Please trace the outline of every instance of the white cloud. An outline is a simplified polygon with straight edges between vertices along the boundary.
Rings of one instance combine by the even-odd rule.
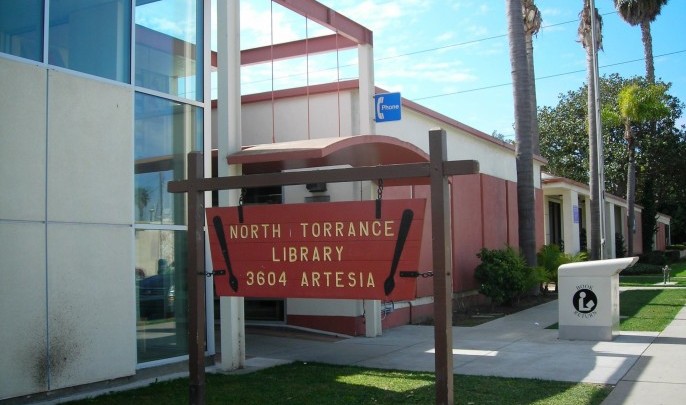
[[[434,40],[437,42],[446,42],[451,40],[455,38],[455,32],[451,31],[447,31],[437,36]]]
[[[260,3],[243,1],[241,4],[241,48],[244,49],[297,40],[304,38],[295,29],[305,31],[305,21],[304,17],[289,15],[294,13],[276,6],[272,9],[269,2],[263,2],[262,7],[255,7]],[[297,24],[297,19],[300,19],[301,24]]]

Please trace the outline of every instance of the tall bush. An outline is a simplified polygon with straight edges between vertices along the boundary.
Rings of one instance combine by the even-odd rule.
[[[538,264],[541,269],[545,277],[544,279],[545,285],[542,289],[547,292],[548,288],[548,283],[557,283],[558,269],[561,265],[569,263],[583,261],[587,260],[587,253],[582,251],[575,254],[574,255],[563,252],[558,245],[550,244],[552,245],[544,245],[537,254]]]
[[[496,250],[482,249],[477,255],[481,260],[481,264],[478,265],[475,272],[475,277],[480,282],[479,292],[490,298],[493,304],[498,305],[504,304],[511,305],[520,297],[538,283],[531,268],[527,266],[522,255],[510,247],[504,249]]]

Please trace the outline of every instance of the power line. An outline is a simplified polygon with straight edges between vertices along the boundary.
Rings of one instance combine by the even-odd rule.
[[[480,38],[463,42],[445,45],[439,47],[427,48],[395,55],[375,58],[374,61],[377,62],[425,53],[433,52],[451,48],[473,44],[501,38],[507,37],[507,34],[500,34],[492,36]],[[571,23],[578,22],[578,20],[569,20],[563,22],[541,26],[541,29],[543,29]],[[356,64],[348,64],[335,67],[318,69],[318,72],[322,72],[339,68],[352,67]],[[289,75],[279,76],[278,79],[285,79],[304,75],[301,73],[298,73]],[[264,79],[250,82],[245,84],[251,84],[269,81],[272,79]],[[617,13],[615,12],[610,12],[601,15],[603,16]]]
[[[478,43],[501,38],[507,37],[507,34],[502,34],[436,47],[417,50],[395,55],[377,58],[374,59],[375,62],[382,61],[431,52],[467,45]],[[508,86],[512,86],[512,82],[503,83],[446,93],[414,98],[413,101],[423,100],[473,92]],[[585,69],[572,71],[537,77],[536,81],[586,72]],[[628,60],[600,66],[602,69],[610,67],[633,63],[646,60],[644,58],[637,58],[639,59]],[[280,76],[277,78],[258,80],[246,83],[246,85],[269,81],[276,79],[286,79],[303,75],[301,72],[295,74]],[[573,23],[577,23],[578,19],[541,26],[541,30],[557,26]],[[318,72],[322,72],[337,69],[355,66],[355,64],[348,64],[335,67],[319,69]],[[653,56],[656,58],[686,52],[686,49]],[[605,16],[618,13],[615,11],[604,13],[600,16]]]
[[[475,88],[440,94],[414,98],[413,101],[423,100],[459,94],[467,93],[512,85],[512,82],[503,83]],[[536,81],[553,78],[586,72],[586,68],[578,70],[537,77],[535,79]],[[637,58],[639,59],[628,60],[600,66],[601,69],[621,65],[643,61],[646,59],[644,58]],[[656,55],[653,57],[656,58],[677,54],[686,52],[686,48],[682,50]]]
[[[509,34],[500,34],[498,35],[471,40],[458,43],[450,44],[438,47],[422,49],[401,54],[383,57],[379,58],[375,58],[375,61],[379,61],[398,58],[408,56],[424,53],[432,52],[451,48],[483,42],[495,39],[504,38]],[[545,29],[557,26],[578,22],[578,18],[577,20],[570,20],[558,23],[541,26],[541,29]],[[604,16],[617,13],[614,11],[600,15]]]

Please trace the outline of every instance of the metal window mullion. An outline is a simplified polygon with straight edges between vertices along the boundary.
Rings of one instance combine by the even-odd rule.
[[[49,20],[50,0],[44,0],[43,19],[43,50],[42,61],[44,64],[48,64],[49,46]]]
[[[135,69],[136,65],[135,61],[136,49],[136,31],[135,27],[136,23],[136,0],[130,0],[131,13],[130,14],[130,56],[129,65],[130,71],[129,84],[135,87]]]
[[[172,94],[150,89],[136,85],[134,87],[136,92],[160,98],[179,103],[186,105],[192,105],[192,106],[204,108],[204,102],[172,95]]]

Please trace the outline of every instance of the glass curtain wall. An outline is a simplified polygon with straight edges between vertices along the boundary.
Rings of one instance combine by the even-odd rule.
[[[185,274],[187,251],[185,195],[167,193],[167,182],[186,178],[186,156],[189,151],[203,151],[203,120],[202,0],[137,0],[135,11],[135,84],[137,91],[135,97],[135,237],[137,288],[137,337],[138,363],[144,363],[188,354],[187,329],[187,290]]]
[[[131,83],[131,0],[49,0],[0,0],[0,52],[76,71],[126,83]],[[44,18],[48,19],[48,31],[46,36],[44,32]],[[43,48],[47,37],[47,50]],[[46,4],[48,9],[45,17]]]
[[[22,1],[10,0],[0,0],[0,52],[32,60],[41,62],[43,58],[43,19],[44,9],[43,0],[26,0]]]
[[[130,0],[51,0],[49,4],[49,33],[48,64],[127,83],[130,83],[131,4]]]
[[[202,0],[0,0],[0,53],[7,54],[124,83],[135,88],[135,121],[134,125],[135,187],[134,194],[135,218],[137,342],[139,364],[188,354],[185,269],[187,227],[184,195],[167,193],[167,182],[186,178],[186,156],[189,151],[203,151],[204,121],[206,102],[204,92],[204,12]]]

